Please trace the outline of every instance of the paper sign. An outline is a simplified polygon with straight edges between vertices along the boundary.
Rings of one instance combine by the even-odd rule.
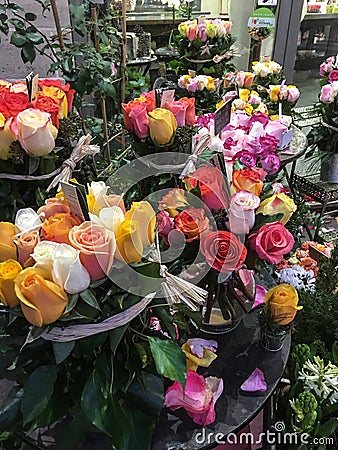
[[[214,132],[215,136],[222,132],[222,131],[225,127],[230,121],[231,113],[231,108],[232,100],[234,99],[230,99],[220,108],[215,112],[214,121]]]
[[[258,6],[273,6],[277,5],[278,1],[279,0],[258,0]]]
[[[27,93],[28,92],[29,101],[32,101],[32,82],[34,77],[34,73],[32,72],[26,76]]]
[[[249,17],[248,23],[248,27],[263,28],[274,28],[275,26],[275,21],[276,21],[274,13],[268,8],[258,8],[258,9],[254,11],[251,17]]]
[[[61,181],[61,187],[72,214],[77,217],[83,222],[90,219],[89,218],[88,210],[87,206],[86,199],[81,191],[81,186],[76,184],[66,183]],[[82,187],[84,189],[85,189],[83,185]]]
[[[161,108],[167,103],[171,103],[174,101],[175,95],[175,91],[174,89],[170,89],[168,90],[164,90],[162,94],[161,101]]]
[[[36,96],[36,94],[39,88],[38,83],[39,76],[37,73],[32,80],[31,93],[31,100],[34,100]]]

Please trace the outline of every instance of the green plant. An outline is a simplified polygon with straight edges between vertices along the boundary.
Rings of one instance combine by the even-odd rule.
[[[126,79],[126,84],[125,88],[126,100],[130,100],[138,97],[144,92],[148,91],[149,87],[150,76],[149,73],[143,74],[143,68],[136,68],[128,67],[125,69]]]

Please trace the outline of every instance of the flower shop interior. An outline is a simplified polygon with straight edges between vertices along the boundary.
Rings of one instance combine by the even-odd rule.
[[[0,0],[0,450],[338,450],[338,0]]]

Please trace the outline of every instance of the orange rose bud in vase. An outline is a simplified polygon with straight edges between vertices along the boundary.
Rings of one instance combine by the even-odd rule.
[[[296,289],[292,286],[288,284],[280,284],[270,289],[265,296],[265,310],[269,317],[278,325],[282,326],[290,324],[294,319],[298,310],[300,310],[304,307],[298,305],[298,294]]]

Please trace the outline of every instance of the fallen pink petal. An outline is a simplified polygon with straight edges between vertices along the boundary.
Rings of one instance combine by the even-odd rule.
[[[218,345],[217,341],[212,340],[208,340],[197,338],[191,338],[193,339],[188,339],[187,343],[190,347],[192,354],[200,358],[203,358],[204,354],[204,348],[216,353],[218,346]]]
[[[258,368],[256,368],[240,387],[240,390],[246,392],[266,392],[267,388],[267,382],[265,381],[265,377],[263,371]]]

